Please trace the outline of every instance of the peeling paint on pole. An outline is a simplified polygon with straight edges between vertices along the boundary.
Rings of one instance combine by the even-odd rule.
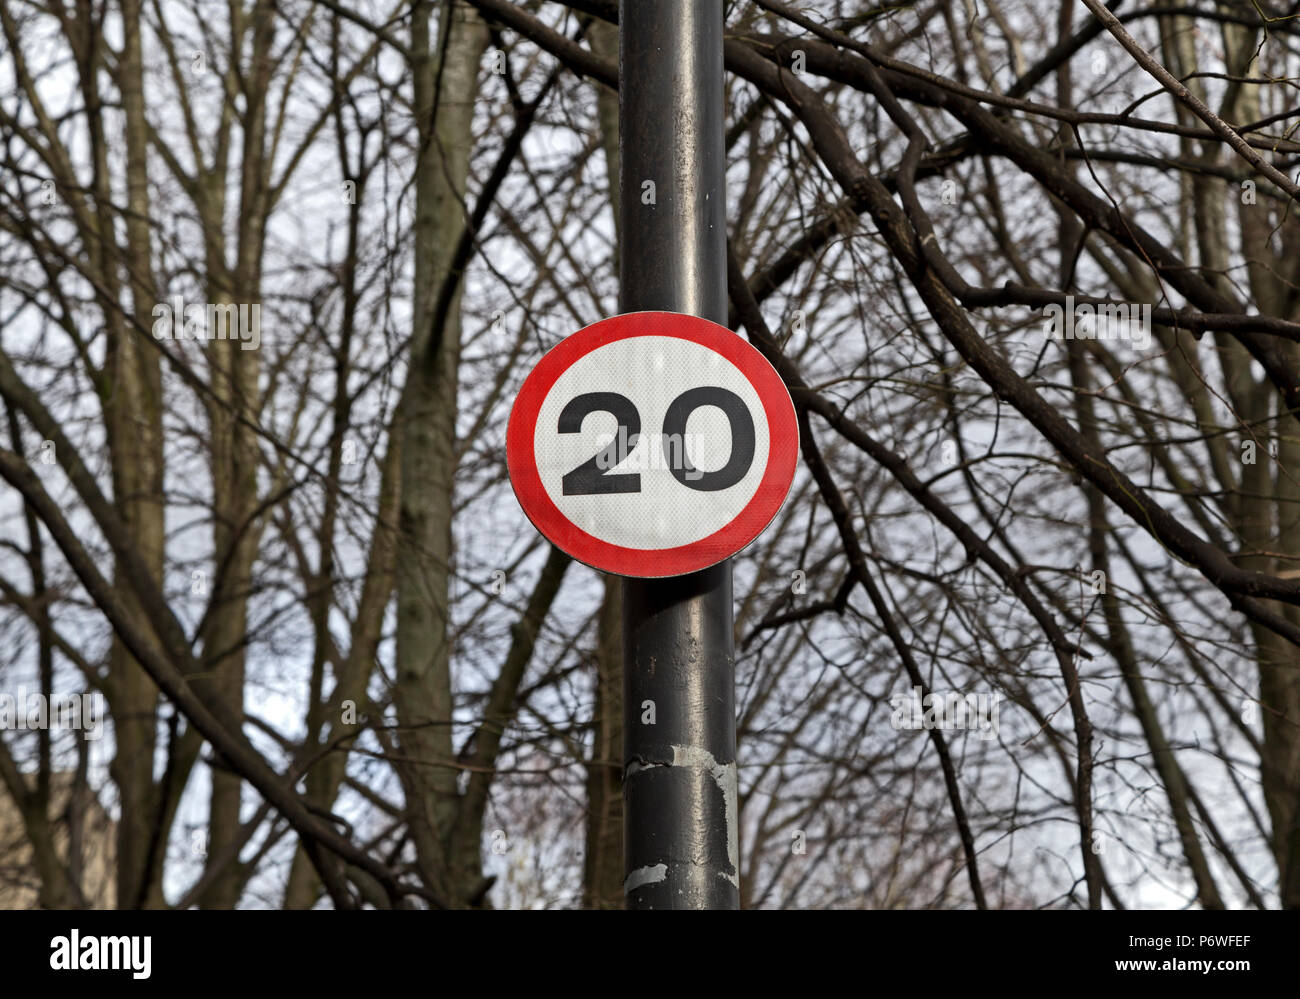
[[[667,874],[667,866],[662,863],[650,867],[640,868],[628,874],[624,884],[624,894],[628,894],[639,888],[649,884],[654,884],[666,880]]]
[[[738,794],[736,765],[734,761],[727,764],[719,764],[707,750],[697,747],[674,746],[674,766],[694,768],[707,772],[715,782],[723,797],[727,852],[730,871],[720,871],[719,875],[739,888],[738,831],[737,804]]]

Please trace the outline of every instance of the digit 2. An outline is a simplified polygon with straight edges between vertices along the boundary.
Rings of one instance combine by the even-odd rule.
[[[558,433],[580,433],[585,416],[594,412],[609,412],[618,421],[618,429],[612,442],[600,452],[562,477],[562,491],[564,495],[584,495],[640,492],[641,486],[639,473],[609,474],[610,470],[622,462],[635,447],[640,434],[640,417],[635,405],[624,396],[611,392],[594,392],[577,396],[564,406],[558,421]]]

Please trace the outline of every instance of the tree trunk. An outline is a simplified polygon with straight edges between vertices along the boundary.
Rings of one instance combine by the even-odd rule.
[[[416,297],[409,366],[397,420],[402,459],[397,566],[396,706],[401,750],[407,761],[399,765],[419,867],[425,880],[454,905],[472,905],[481,894],[482,870],[465,870],[453,859],[452,840],[457,804],[457,771],[454,764],[449,634],[449,587],[452,559],[452,510],[456,463],[455,440],[460,343],[459,290],[441,328],[432,329],[434,303],[466,221],[465,200],[479,62],[487,43],[487,28],[477,14],[458,5],[445,6],[452,18],[439,24],[437,49],[429,49],[429,4],[420,3],[413,17],[414,82],[420,146],[416,182],[415,262]]]

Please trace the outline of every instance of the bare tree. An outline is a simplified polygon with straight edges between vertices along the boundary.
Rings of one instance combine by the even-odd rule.
[[[617,6],[612,0],[293,0],[228,6],[107,0],[60,5],[14,0],[0,6],[0,687],[1,875],[48,907],[621,905],[622,672],[617,587],[540,539],[511,498],[502,448],[510,404],[530,366],[562,336],[616,311],[619,233],[643,220],[617,217]],[[734,0],[725,9],[731,320],[780,371],[799,412],[803,464],[783,513],[736,562],[742,904],[757,907],[1300,907],[1300,433],[1300,303],[1294,5],[922,1],[910,6]],[[77,725],[28,724],[28,705],[77,697]]]

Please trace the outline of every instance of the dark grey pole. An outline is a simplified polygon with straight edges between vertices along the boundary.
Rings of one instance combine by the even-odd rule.
[[[663,580],[624,579],[625,892],[629,908],[735,909],[739,906],[736,788],[732,574],[729,560],[700,573]],[[621,312],[661,310],[693,314],[726,325],[727,295],[724,165],[722,0],[620,0],[620,52]]]

